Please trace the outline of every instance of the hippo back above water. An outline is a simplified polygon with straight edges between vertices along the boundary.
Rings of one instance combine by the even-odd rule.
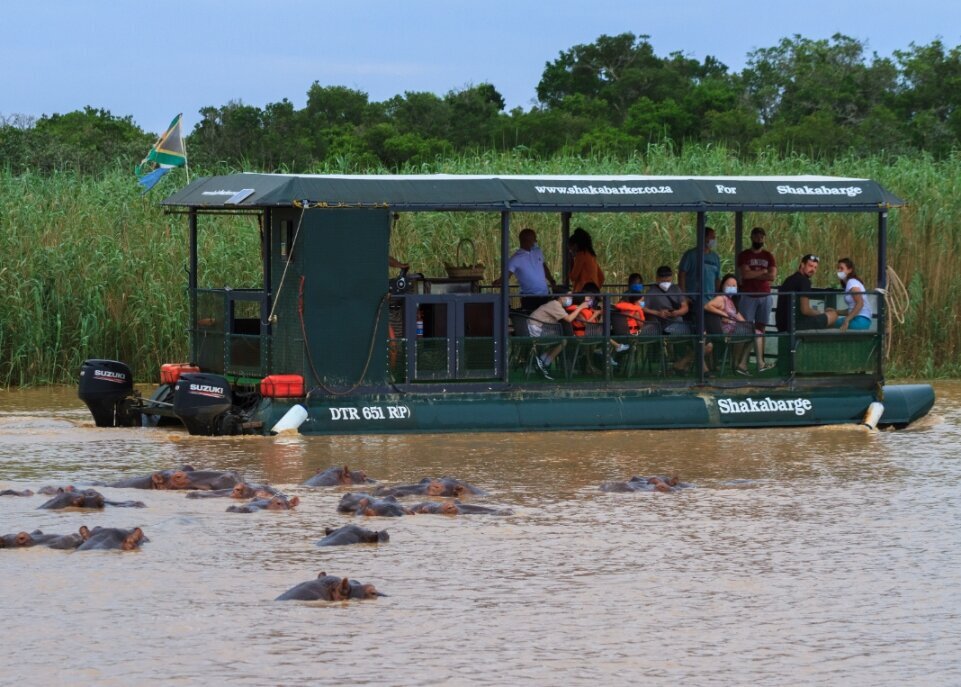
[[[680,481],[677,475],[665,476],[656,475],[644,477],[634,475],[627,481],[614,481],[602,483],[600,487],[600,491],[611,492],[657,492],[668,493],[680,489],[689,488],[694,485]]]
[[[374,480],[368,478],[366,473],[362,470],[351,471],[347,465],[341,466],[334,466],[318,472],[303,483],[303,486],[309,486],[313,487],[322,486],[335,486],[374,483]]]
[[[336,529],[328,528],[325,529],[326,536],[316,543],[317,546],[329,546],[348,545],[364,543],[381,543],[389,541],[389,536],[386,530],[374,531],[356,525],[350,524]]]
[[[301,583],[288,590],[274,600],[331,601],[337,601],[351,599],[369,599],[384,595],[378,592],[373,584],[363,584],[357,581],[328,575],[321,571],[316,579]]]
[[[231,489],[243,480],[239,473],[232,471],[206,470],[196,470],[192,466],[186,465],[180,468],[157,471],[149,475],[125,479],[110,484],[109,486],[117,488],[133,488],[163,490],[214,490]]]
[[[396,496],[419,495],[446,497],[458,497],[472,495],[486,495],[485,491],[471,484],[456,478],[446,476],[438,478],[427,477],[415,484],[400,485],[392,487],[382,487],[372,492],[378,496]]]

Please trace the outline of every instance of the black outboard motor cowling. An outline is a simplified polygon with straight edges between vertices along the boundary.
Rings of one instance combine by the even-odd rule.
[[[84,361],[81,368],[78,395],[91,411],[97,427],[132,426],[133,418],[130,413],[129,400],[133,393],[133,377],[129,366],[122,362],[109,360],[93,359]]]
[[[183,423],[191,435],[220,435],[220,418],[233,408],[233,394],[229,383],[223,376],[207,373],[185,373],[180,376],[174,388],[173,409],[174,413]]]

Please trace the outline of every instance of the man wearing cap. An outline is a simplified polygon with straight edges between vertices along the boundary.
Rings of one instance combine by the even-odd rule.
[[[776,320],[778,332],[786,332],[791,330],[791,307],[792,293],[803,294],[794,297],[795,305],[795,330],[824,329],[833,326],[838,316],[836,310],[828,308],[822,313],[811,307],[809,293],[813,290],[811,278],[817,271],[819,260],[818,255],[806,254],[801,259],[797,271],[786,279],[778,290]]]
[[[720,274],[720,258],[714,251],[716,244],[716,235],[713,227],[708,226],[704,227],[704,259],[703,274],[698,268],[698,252],[696,246],[689,249],[683,254],[679,264],[678,273],[678,283],[681,291],[685,293],[698,294],[700,290],[701,279],[703,275],[705,293],[712,294],[718,291]]]
[[[521,303],[522,309],[528,312],[532,312],[545,303],[552,300],[548,285],[555,286],[555,281],[544,261],[544,256],[537,244],[536,232],[529,228],[523,228],[518,235],[520,247],[509,259],[507,267],[509,273],[514,275],[520,285]],[[493,281],[494,286],[500,286],[502,280],[498,278]]]
[[[758,335],[755,339],[758,371],[763,371],[769,367],[764,364],[764,333],[771,310],[771,283],[776,279],[777,269],[775,258],[770,252],[764,249],[765,229],[755,226],[751,233],[751,248],[744,250],[737,256],[736,265],[740,274],[740,290],[741,296],[738,309],[747,322],[752,322]]]

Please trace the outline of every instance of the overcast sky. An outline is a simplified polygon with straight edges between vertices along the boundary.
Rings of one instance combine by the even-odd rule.
[[[545,64],[576,44],[593,42],[600,34],[647,33],[659,56],[679,50],[699,60],[711,54],[734,70],[743,69],[748,51],[775,45],[781,37],[797,34],[816,40],[840,32],[866,42],[870,51],[883,55],[940,37],[949,48],[961,44],[961,3],[956,0],[875,0],[866,3],[843,0],[726,0],[556,0],[550,3],[519,0],[352,0],[268,0],[125,2],[98,0],[4,0],[2,10],[4,28],[0,48],[0,115],[65,113],[89,105],[132,117],[145,130],[159,133],[176,113],[183,112],[187,132],[197,121],[199,108],[235,100],[260,107],[286,98],[303,108],[310,84],[343,85],[367,92],[375,102],[409,90],[441,93],[488,81],[504,96],[509,107],[530,108]]]

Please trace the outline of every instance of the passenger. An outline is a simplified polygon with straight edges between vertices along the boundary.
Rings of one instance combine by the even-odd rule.
[[[705,308],[706,313],[716,315],[720,323],[720,333],[727,337],[743,337],[736,339],[727,339],[732,346],[733,358],[736,372],[744,376],[751,376],[747,366],[747,361],[749,353],[749,343],[754,332],[754,328],[738,310],[733,300],[738,291],[737,280],[733,274],[726,274],[720,279],[722,292],[706,303]],[[709,333],[718,334],[712,328],[708,327]]]
[[[756,331],[755,346],[758,372],[762,372],[774,366],[764,364],[764,334],[772,308],[771,283],[775,281],[777,274],[777,267],[774,255],[763,248],[767,232],[761,227],[754,227],[751,233],[751,248],[744,250],[738,255],[736,263],[741,279],[739,309],[746,321],[753,323]]]
[[[786,279],[778,290],[776,320],[778,332],[790,332],[791,322],[791,293],[805,294],[796,297],[795,326],[797,330],[812,329],[823,329],[833,326],[837,318],[837,311],[827,307],[824,312],[818,312],[811,306],[809,294],[812,290],[811,277],[816,273],[820,259],[814,254],[806,254],[801,259],[797,271]]]
[[[589,283],[584,286],[583,291],[586,295],[582,297],[574,297],[572,304],[565,308],[570,313],[577,307],[578,299],[587,305],[571,323],[574,335],[582,337],[586,335],[586,324],[603,324],[603,304],[598,286],[593,283]],[[630,347],[629,345],[610,340],[609,364],[616,367],[618,363],[613,358],[611,354],[627,351]],[[589,356],[586,368],[587,373],[599,373]],[[600,346],[591,346],[592,351],[598,355],[603,355]]]
[[[518,238],[520,247],[510,258],[507,266],[508,272],[516,278],[519,284],[521,299],[521,309],[529,313],[535,310],[552,299],[549,286],[555,286],[555,280],[545,262],[543,254],[537,243],[537,237],[535,231],[529,228],[524,228],[519,233]],[[495,287],[501,286],[501,278],[499,277],[492,282]]]
[[[873,313],[869,300],[865,293],[865,287],[856,274],[853,261],[848,258],[843,258],[838,261],[837,270],[837,275],[845,289],[844,299],[848,310],[836,319],[835,326],[839,326],[841,333],[850,330],[866,330],[870,329]]]
[[[557,296],[539,307],[532,313],[528,322],[528,331],[532,337],[540,337],[543,333],[542,325],[564,322],[571,322],[580,315],[583,310],[588,307],[589,301],[585,299],[569,313],[564,309],[572,304],[573,298],[568,294]],[[546,379],[553,379],[549,373],[549,368],[566,343],[562,342],[554,346],[550,351],[534,357],[538,368]]]
[[[643,295],[644,287],[642,276],[638,273],[632,273],[628,279],[628,289],[620,301],[614,304],[614,308],[625,315],[629,334],[634,335],[639,333],[646,318],[643,310],[645,303]]]
[[[703,274],[706,294],[714,294],[718,290],[720,271],[720,259],[714,251],[716,244],[716,235],[713,228],[706,226],[704,230],[704,261]],[[680,260],[678,272],[678,283],[681,291],[690,294],[697,294],[700,290],[701,277],[698,273],[698,260],[697,247],[695,246],[686,251]]]
[[[662,331],[667,334],[678,334],[687,335],[691,334],[691,327],[682,319],[689,311],[688,301],[682,294],[681,289],[673,283],[673,272],[670,266],[662,265],[656,271],[657,283],[648,287],[645,293],[645,303],[643,310],[646,315],[653,318],[660,323]]]
[[[599,287],[604,285],[604,275],[597,261],[590,234],[582,228],[576,228],[569,239],[568,246],[572,259],[572,264],[568,275],[573,293],[581,293],[587,283],[593,283]]]
[[[660,324],[662,332],[670,336],[690,336],[693,332],[691,325],[683,319],[689,312],[688,299],[684,296],[680,288],[673,283],[673,271],[669,266],[663,265],[656,270],[657,283],[648,287],[645,296],[645,304],[644,311],[647,316],[652,317]],[[694,351],[690,345],[672,346],[675,355],[682,351],[675,361],[673,367],[676,372],[686,372],[693,361]]]

